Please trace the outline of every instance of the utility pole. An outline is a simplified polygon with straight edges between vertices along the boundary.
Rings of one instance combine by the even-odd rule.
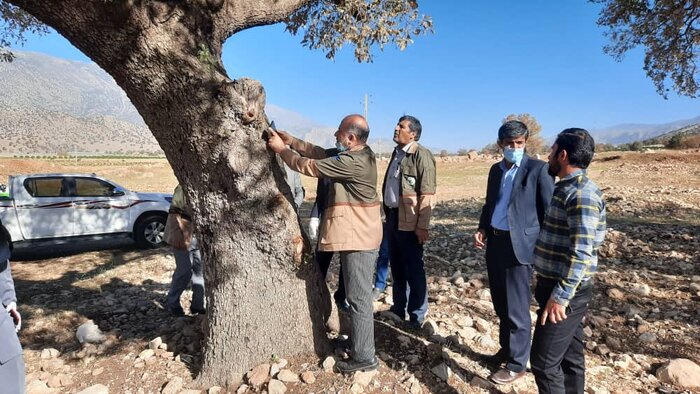
[[[371,96],[370,94],[365,93],[363,102],[364,114],[365,119],[368,121],[368,112],[369,100]]]

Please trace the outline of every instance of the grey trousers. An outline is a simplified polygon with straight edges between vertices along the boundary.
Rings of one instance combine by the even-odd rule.
[[[174,249],[176,267],[172,277],[171,287],[167,295],[167,308],[170,310],[177,310],[181,309],[180,300],[181,295],[191,282],[193,292],[190,310],[202,310],[205,308],[204,299],[204,286],[203,269],[201,255],[196,238],[193,238],[189,250]]]
[[[1,391],[4,393],[23,394],[25,393],[25,366],[22,354],[9,360],[4,364],[0,364],[0,382],[2,382],[2,387]]]
[[[374,270],[377,257],[377,249],[366,251],[341,251],[340,256],[346,292],[346,299],[350,306],[351,332],[351,351],[352,359],[360,362],[372,360],[375,354],[373,307],[373,296],[372,291]]]

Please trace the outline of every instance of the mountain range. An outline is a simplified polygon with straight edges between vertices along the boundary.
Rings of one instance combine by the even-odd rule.
[[[162,154],[159,145],[126,95],[108,74],[93,63],[72,61],[32,52],[13,51],[17,57],[12,63],[0,62],[0,137],[5,143],[0,146],[0,155],[111,154]],[[269,118],[275,121],[277,126],[301,138],[322,146],[330,147],[335,145],[335,126],[323,125],[299,113],[271,104],[267,104],[266,111]],[[617,144],[646,140],[688,126],[700,123],[699,117],[662,124],[624,124],[591,131],[598,142]],[[391,152],[395,145],[390,139],[369,139],[374,152],[383,153]],[[435,153],[440,149],[432,148]]]

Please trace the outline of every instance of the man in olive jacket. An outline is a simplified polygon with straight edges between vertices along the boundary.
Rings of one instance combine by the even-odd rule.
[[[359,115],[349,115],[343,119],[335,135],[338,154],[328,157],[325,149],[295,138],[285,132],[269,130],[268,147],[279,155],[288,167],[309,176],[331,179],[331,184],[328,205],[323,215],[318,242],[318,251],[339,252],[351,322],[351,360],[336,362],[336,369],[343,373],[372,370],[378,368],[378,361],[375,355],[373,312],[372,279],[378,248],[381,242],[382,232],[379,202],[376,189],[377,173],[375,155],[366,143],[369,133],[369,128],[365,119]]]
[[[436,167],[434,158],[430,151],[418,143],[423,128],[419,120],[412,116],[404,115],[399,120],[394,132],[394,140],[397,144],[392,155],[383,183],[383,196],[387,230],[389,237],[389,249],[394,305],[389,309],[403,321],[408,313],[410,324],[413,328],[421,328],[428,309],[427,283],[423,258],[423,245],[429,238],[428,228],[436,195]]]

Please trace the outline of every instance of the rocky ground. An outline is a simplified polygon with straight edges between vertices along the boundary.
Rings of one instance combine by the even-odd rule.
[[[24,318],[21,340],[25,348],[28,393],[108,392],[112,393],[289,392],[335,393],[340,392],[476,392],[537,393],[531,374],[511,385],[494,386],[485,379],[494,369],[480,362],[478,355],[497,351],[497,322],[491,304],[483,252],[473,248],[471,235],[475,230],[481,205],[480,194],[464,193],[468,198],[442,201],[437,207],[426,255],[430,298],[429,321],[422,330],[411,330],[382,313],[391,303],[390,291],[376,303],[376,341],[381,364],[377,372],[344,377],[330,372],[334,358],[320,360],[314,355],[274,358],[255,368],[235,387],[190,389],[200,361],[201,328],[206,316],[171,318],[163,311],[163,301],[175,263],[167,249],[144,251],[135,249],[129,242],[90,246],[75,250],[54,248],[17,251],[13,267],[20,308]],[[601,254],[601,265],[586,325],[587,389],[589,393],[700,392],[700,256],[700,177],[700,152],[686,154],[606,155],[592,165],[591,174],[605,191],[611,228]],[[90,319],[105,333],[99,344],[79,344],[75,330]],[[663,365],[678,358],[690,361],[673,361],[669,373]],[[674,370],[687,373],[673,381]],[[337,276],[330,275],[331,287]]]

